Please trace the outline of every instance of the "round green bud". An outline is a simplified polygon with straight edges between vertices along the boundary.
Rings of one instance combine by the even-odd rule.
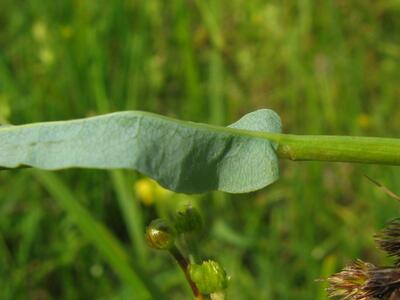
[[[197,208],[194,207],[190,205],[186,205],[186,206],[178,210],[174,216],[174,221],[175,229],[176,229],[178,233],[182,233],[197,232],[201,231],[203,225],[202,218]]]
[[[175,235],[170,225],[163,219],[154,219],[149,225],[146,230],[146,240],[149,246],[155,249],[159,249],[161,250],[173,248]]]
[[[205,294],[209,294],[216,293],[223,290],[227,287],[227,278],[225,270],[223,269],[221,265],[214,261],[209,260],[204,262],[200,265],[196,264],[190,264],[189,269],[189,274],[192,280],[196,285],[201,293]]]

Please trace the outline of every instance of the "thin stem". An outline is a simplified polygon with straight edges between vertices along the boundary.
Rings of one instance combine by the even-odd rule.
[[[195,299],[200,300],[204,300],[203,296],[200,292],[195,284],[191,279],[188,271],[189,263],[186,259],[176,247],[173,247],[173,248],[169,250],[171,254],[177,262],[180,267],[184,273],[185,276],[191,288],[194,295]]]
[[[389,189],[387,187],[373,179],[366,175],[363,175],[374,184],[385,193],[389,196],[396,200],[400,201],[400,196],[396,194]]]

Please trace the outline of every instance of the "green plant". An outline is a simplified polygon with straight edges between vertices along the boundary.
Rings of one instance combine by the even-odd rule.
[[[182,121],[144,112],[124,112],[72,121],[41,123],[0,128],[0,166],[4,168],[29,167],[51,170],[75,167],[84,168],[112,169],[121,168],[137,170],[155,179],[162,185],[174,191],[188,193],[201,193],[213,190],[219,190],[232,193],[244,193],[260,189],[276,181],[279,175],[278,158],[297,160],[317,160],[374,163],[400,165],[400,139],[333,136],[299,136],[280,133],[281,127],[280,118],[272,110],[259,110],[245,116],[228,127],[223,127]],[[136,275],[146,273],[138,267],[136,272],[129,273],[126,268],[119,272],[148,291],[142,297],[156,297],[157,290],[143,284],[150,282],[145,277]],[[78,206],[68,206],[65,195],[58,196],[69,209],[79,211],[84,220],[91,220]],[[39,177],[51,188],[58,185],[56,180],[45,173]],[[125,260],[125,256],[114,243],[112,250]],[[81,227],[90,230],[93,222],[89,221]],[[199,221],[184,224],[196,227]],[[113,179],[118,183],[120,178],[116,172]],[[120,185],[120,193],[124,196],[123,185]],[[114,258],[112,254],[108,254],[112,263]],[[135,237],[134,225],[131,233]],[[180,256],[175,251],[172,255]],[[182,231],[180,224],[177,229]]]
[[[29,167],[51,170],[75,167],[86,168],[111,169],[120,168],[135,169],[155,179],[162,185],[176,192],[195,193],[217,190],[234,193],[242,193],[257,190],[277,180],[278,176],[278,157],[294,160],[320,160],[387,164],[400,165],[400,139],[360,137],[330,136],[300,136],[280,133],[281,127],[279,116],[271,110],[259,110],[245,116],[237,122],[228,127],[224,127],[181,121],[145,112],[124,112],[71,121],[54,122],[15,126],[6,126],[0,129],[0,166],[4,168]]]

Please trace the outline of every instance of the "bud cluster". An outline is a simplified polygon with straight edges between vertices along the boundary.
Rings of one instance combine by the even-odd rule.
[[[163,250],[167,250],[174,246],[177,234],[192,233],[200,233],[202,229],[202,218],[198,210],[192,206],[188,205],[177,211],[173,217],[173,221],[171,225],[167,220],[163,219],[157,219],[152,221],[149,225],[146,230],[146,240],[149,246],[155,249]]]
[[[158,250],[168,250],[178,263],[185,273],[195,295],[199,293],[206,295],[223,295],[227,284],[227,277],[225,271],[220,264],[214,261],[210,260],[205,261],[201,264],[196,264],[192,258],[190,263],[182,254],[177,247],[179,234],[184,241],[184,245],[188,246],[189,250],[194,250],[193,244],[198,240],[197,235],[200,234],[203,228],[203,223],[201,215],[197,208],[190,205],[185,205],[174,214],[171,223],[164,219],[157,219],[152,221],[146,229],[146,240],[149,246]],[[193,257],[193,252],[190,256]]]

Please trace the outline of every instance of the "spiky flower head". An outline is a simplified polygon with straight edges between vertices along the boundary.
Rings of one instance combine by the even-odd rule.
[[[333,275],[327,279],[329,286],[327,290],[329,297],[340,297],[344,300],[362,300],[385,299],[390,300],[399,298],[392,298],[398,296],[400,288],[400,269],[396,268],[382,267],[377,267],[370,263],[369,263],[358,260],[357,261],[347,266],[340,272]]]
[[[393,220],[379,233],[375,235],[375,240],[379,247],[389,255],[387,256],[393,257],[397,260],[395,262],[396,266],[400,266],[400,219],[398,218]]]
[[[400,218],[390,222],[387,227],[375,236],[375,240],[379,247],[391,257],[395,258],[396,262],[394,267],[377,267],[372,264],[359,260],[348,266],[338,273],[333,275],[327,279],[329,286],[327,289],[329,297],[340,297],[344,300],[373,300],[377,299],[390,300],[400,300]],[[366,177],[386,194],[395,199],[400,201],[400,197],[383,185],[367,176]]]

